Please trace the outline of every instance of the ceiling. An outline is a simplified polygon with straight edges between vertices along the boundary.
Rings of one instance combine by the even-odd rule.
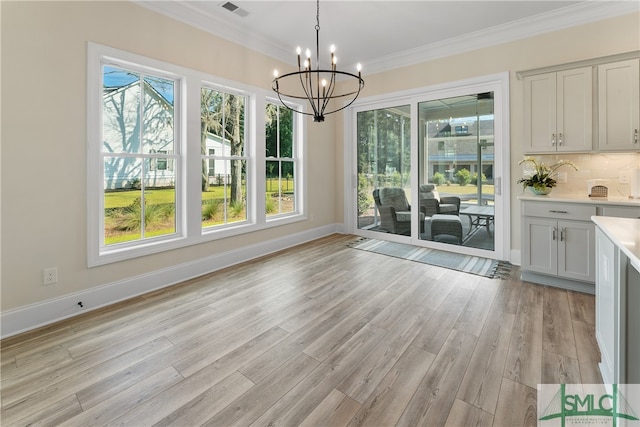
[[[320,33],[320,64],[328,62],[330,45],[335,44],[339,67],[349,71],[359,61],[363,66],[363,74],[377,72],[543,33],[633,12],[640,12],[640,1],[510,1],[506,0],[496,1],[426,1],[322,0],[319,7]],[[315,59],[316,2],[312,0],[294,1],[252,1],[230,0],[238,9],[232,12],[223,7],[227,0],[166,1],[150,0],[132,0],[133,2],[198,28],[294,65],[296,47],[310,48]]]

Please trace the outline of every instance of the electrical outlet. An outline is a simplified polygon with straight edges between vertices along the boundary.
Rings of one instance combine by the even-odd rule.
[[[58,279],[57,267],[53,267],[51,268],[47,268],[43,270],[43,285],[49,285],[57,283]]]
[[[628,184],[630,181],[630,171],[620,171],[619,174],[619,183],[622,184]]]
[[[567,183],[567,172],[557,172],[556,179],[557,177],[556,181],[559,183]]]

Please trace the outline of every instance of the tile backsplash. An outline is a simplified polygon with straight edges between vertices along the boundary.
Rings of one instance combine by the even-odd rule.
[[[567,183],[559,183],[554,189],[555,193],[587,195],[587,179],[603,179],[608,181],[601,183],[608,187],[609,196],[617,196],[628,197],[630,193],[630,185],[619,183],[619,175],[621,171],[630,171],[634,169],[640,169],[640,153],[596,153],[592,154],[547,154],[530,156],[550,166],[560,160],[571,160],[578,168],[578,172],[569,166],[562,166],[558,171],[567,173]],[[524,172],[524,166],[520,169]],[[514,181],[520,178],[521,174]]]

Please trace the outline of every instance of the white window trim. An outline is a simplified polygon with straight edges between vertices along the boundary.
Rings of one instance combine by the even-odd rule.
[[[298,170],[296,181],[297,212],[278,218],[266,218],[264,197],[257,197],[265,186],[265,156],[264,109],[267,98],[272,99],[272,91],[232,81],[194,70],[95,43],[89,41],[87,50],[87,267],[103,265],[257,231],[263,229],[306,220],[306,193],[305,122],[300,115],[296,115],[297,125]],[[122,66],[129,64],[136,69],[146,68],[156,74],[178,77],[181,82],[178,91],[180,99],[175,102],[184,111],[198,111],[190,116],[176,111],[175,123],[180,145],[180,155],[174,166],[182,176],[177,180],[176,197],[176,234],[147,240],[114,248],[101,246],[101,219],[104,214],[103,185],[103,176],[95,171],[101,171],[102,129],[102,63],[111,61]],[[202,229],[201,219],[200,164],[200,89],[204,83],[247,95],[247,136],[247,220],[214,229]],[[195,139],[198,143],[187,144]]]
[[[281,102],[276,98],[266,98],[265,108],[267,103],[278,105],[282,108],[288,108],[293,110],[294,118],[294,138],[292,150],[292,156],[289,160],[294,163],[294,170],[295,174],[293,179],[296,199],[294,204],[295,208],[293,212],[284,212],[267,216],[265,220],[269,223],[279,223],[286,222],[289,218],[303,215],[306,210],[301,202],[303,200],[307,200],[303,197],[298,195],[299,190],[304,195],[304,184],[306,180],[302,179],[304,168],[303,156],[305,146],[303,136],[304,136],[303,127],[300,122],[305,121],[296,116],[296,111],[299,111],[299,106],[287,103],[287,107],[283,106]],[[263,164],[266,168],[266,162],[270,160],[277,161],[285,161],[289,158],[277,157],[272,157],[266,158],[266,147],[262,150],[265,156]],[[263,175],[266,177],[266,169]]]

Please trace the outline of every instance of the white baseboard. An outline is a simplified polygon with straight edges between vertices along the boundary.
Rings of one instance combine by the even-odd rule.
[[[121,280],[57,298],[6,311],[0,314],[0,338],[5,338],[40,327],[121,301],[152,291],[166,287],[234,265],[335,233],[340,233],[345,227],[340,224],[331,224],[280,238],[258,243],[238,249],[202,258],[174,266]],[[78,306],[78,302],[82,302],[83,307]]]

